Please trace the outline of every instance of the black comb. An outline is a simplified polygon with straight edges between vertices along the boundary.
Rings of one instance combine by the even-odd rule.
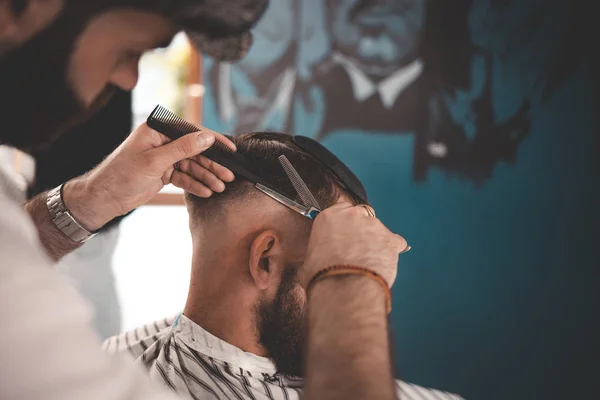
[[[227,146],[220,141],[216,140],[214,144],[203,152],[202,155],[229,169],[236,175],[244,178],[253,183],[259,183],[268,187],[273,187],[269,183],[249,170],[247,159],[241,154],[234,152]],[[169,137],[170,139],[175,140],[189,133],[202,131],[201,128],[178,116],[164,107],[157,105],[147,119],[147,125],[151,128]]]
[[[314,139],[303,136],[297,135],[292,138],[295,144],[318,161],[322,165],[337,177],[341,184],[361,200],[364,204],[369,204],[366,190],[356,175],[340,160],[330,151]]]

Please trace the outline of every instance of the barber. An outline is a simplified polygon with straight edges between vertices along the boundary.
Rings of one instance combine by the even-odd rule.
[[[209,130],[192,133],[173,142],[142,124],[104,162],[84,176],[74,179],[49,192],[38,195],[22,208],[18,185],[11,178],[10,165],[0,170],[0,337],[0,399],[169,399],[170,394],[151,384],[140,370],[127,362],[113,359],[101,352],[99,342],[90,325],[90,311],[76,292],[61,280],[51,264],[90,239],[108,221],[146,203],[166,184],[172,183],[203,198],[224,189],[224,183],[233,178],[230,171],[203,158],[200,154],[213,144],[216,137],[227,143],[225,138]],[[407,246],[403,239],[387,230],[367,209],[342,203],[322,212],[314,223],[303,284],[309,287],[309,356],[306,398],[394,398],[386,320],[389,289],[395,279],[398,254]],[[82,24],[66,67],[70,74],[67,80],[79,94],[94,85],[88,76],[101,74],[101,58],[93,65],[77,69],[78,63],[86,64],[86,59],[77,57],[78,46],[95,35],[100,42],[97,53],[111,40],[122,41],[124,37],[115,34],[119,24],[133,17],[131,24],[142,29],[143,23],[154,17],[153,32],[169,26],[181,15],[189,26],[197,17],[195,37],[213,53],[220,45],[231,44],[236,34],[247,31],[236,24],[250,26],[249,15],[258,15],[263,8],[251,2],[216,2],[210,9],[205,1],[182,1],[180,9],[160,14],[167,6],[150,10],[143,15],[131,8],[146,2],[124,1],[129,8],[115,11],[106,7],[86,16],[88,25]],[[0,1],[0,78],[19,78],[28,65],[16,63],[13,56],[21,51],[44,50],[42,35],[56,35],[50,44],[59,47],[64,27],[57,25],[73,22],[63,17],[79,9],[95,8],[94,4],[54,0]],[[52,120],[35,131],[19,130],[22,126],[6,124],[0,128],[0,143],[26,150],[52,137],[51,122],[69,122]],[[29,112],[28,119],[20,119],[26,127],[48,116],[48,108],[10,109],[11,103],[19,105],[18,92],[11,98],[5,97],[13,82],[4,79],[0,88],[4,121],[10,118],[9,110],[21,116]],[[366,275],[331,276],[315,282],[314,277],[326,268],[335,265],[357,266],[377,273],[384,284]],[[126,67],[111,76],[108,82],[129,90],[136,84]],[[215,42],[210,42],[201,27],[207,21],[222,23],[221,34],[229,28],[232,36],[212,36]],[[249,8],[240,12],[243,3]],[[178,162],[182,170],[172,167]],[[51,77],[59,82],[62,76]]]

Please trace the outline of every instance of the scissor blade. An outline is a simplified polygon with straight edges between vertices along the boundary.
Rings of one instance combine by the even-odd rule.
[[[256,188],[278,202],[287,207],[303,215],[308,217],[310,209],[312,208],[306,207],[271,189],[265,186],[260,184],[256,184]]]
[[[308,187],[299,174],[292,165],[285,155],[282,155],[278,158],[286,174],[290,180],[292,184],[305,206],[314,208],[320,210],[321,208],[318,202],[311,192]]]

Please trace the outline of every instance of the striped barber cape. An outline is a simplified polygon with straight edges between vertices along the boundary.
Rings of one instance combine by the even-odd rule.
[[[199,400],[211,399],[256,400],[297,400],[301,398],[303,382],[301,378],[291,378],[278,374],[274,363],[269,359],[246,352],[214,336],[181,314],[175,317],[164,319],[107,339],[102,346],[104,350],[111,353],[128,352],[147,369],[152,379],[163,383],[183,397]],[[402,400],[461,400],[459,396],[445,392],[428,389],[403,382],[397,381],[398,394]]]

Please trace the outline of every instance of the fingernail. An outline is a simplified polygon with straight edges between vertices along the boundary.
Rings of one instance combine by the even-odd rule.
[[[197,136],[197,140],[200,147],[207,147],[211,145],[214,141],[214,135],[208,132],[202,132]]]
[[[218,185],[219,189],[219,192],[223,192],[226,188],[226,185],[222,182],[220,181]]]

